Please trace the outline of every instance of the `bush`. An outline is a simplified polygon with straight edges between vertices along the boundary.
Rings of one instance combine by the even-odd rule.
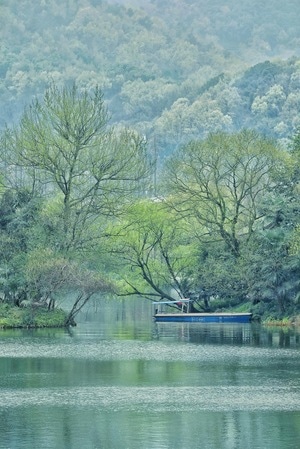
[[[45,308],[38,308],[38,309],[30,307],[31,308],[22,309],[18,307],[11,306],[8,304],[4,303],[0,305],[0,328],[26,328],[30,327],[35,328],[40,328],[53,327],[51,328],[63,327],[65,326],[66,318],[66,313],[60,309],[48,310]]]

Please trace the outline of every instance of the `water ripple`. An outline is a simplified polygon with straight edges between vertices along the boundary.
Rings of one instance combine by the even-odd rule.
[[[5,341],[5,344],[0,343],[0,351],[1,357],[20,358],[71,358],[99,360],[141,360],[164,361],[213,361],[219,359],[233,360],[243,358],[246,364],[248,359],[250,363],[262,361],[276,359],[279,355],[281,359],[295,360],[299,360],[299,351],[292,349],[265,348],[224,346],[216,345],[198,345],[179,343],[178,342],[173,344],[154,341],[114,341],[84,342],[80,341],[77,343],[71,340],[69,343],[51,344],[46,344],[42,341],[35,341],[19,343]]]
[[[0,408],[37,406],[70,407],[84,407],[120,411],[139,411],[143,412],[156,411],[189,411],[204,410],[225,411],[229,410],[244,411],[265,411],[269,410],[276,411],[300,411],[300,398],[299,389],[291,387],[252,387],[248,386],[200,387],[157,387],[86,387],[20,390],[1,390]]]

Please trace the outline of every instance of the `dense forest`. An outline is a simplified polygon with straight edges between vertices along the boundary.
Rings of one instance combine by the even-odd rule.
[[[53,309],[62,292],[73,290],[75,298],[66,322],[71,324],[81,307],[99,291],[121,295],[140,295],[150,299],[192,297],[197,310],[219,310],[227,307],[252,311],[257,316],[280,318],[299,313],[300,236],[299,227],[300,96],[300,30],[297,21],[300,5],[297,0],[259,2],[251,0],[204,1],[112,0],[70,0],[60,3],[56,0],[27,1],[1,0],[0,7],[2,40],[0,44],[1,158],[0,236],[1,240],[0,276],[2,300],[18,307],[33,304]]]
[[[223,130],[231,132],[250,127],[283,140],[291,136],[299,124],[299,106],[300,72],[299,63],[300,33],[297,18],[300,11],[298,0],[271,0],[264,2],[250,0],[206,1],[114,1],[69,0],[62,3],[55,0],[27,1],[2,0],[0,17],[2,38],[0,46],[0,91],[3,107],[0,113],[0,126],[16,121],[33,96],[41,96],[51,81],[63,84],[76,82],[87,90],[98,85],[104,92],[113,121],[133,125],[147,137],[160,155],[193,137],[205,137],[209,131]]]

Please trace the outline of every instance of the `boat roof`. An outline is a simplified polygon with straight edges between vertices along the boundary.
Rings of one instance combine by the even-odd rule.
[[[169,301],[154,301],[153,304],[176,304],[184,302],[189,302],[192,300],[188,299],[177,299],[179,300]]]

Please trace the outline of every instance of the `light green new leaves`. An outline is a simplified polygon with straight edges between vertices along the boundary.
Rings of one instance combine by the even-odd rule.
[[[190,241],[183,222],[179,222],[175,214],[167,210],[162,200],[150,199],[136,203],[128,209],[127,218],[111,229],[115,236],[113,240],[114,245],[111,250],[119,254],[121,261],[121,284],[127,287],[120,294],[138,294],[150,298],[165,298],[172,299],[186,296],[191,278],[195,260],[194,248]]]

